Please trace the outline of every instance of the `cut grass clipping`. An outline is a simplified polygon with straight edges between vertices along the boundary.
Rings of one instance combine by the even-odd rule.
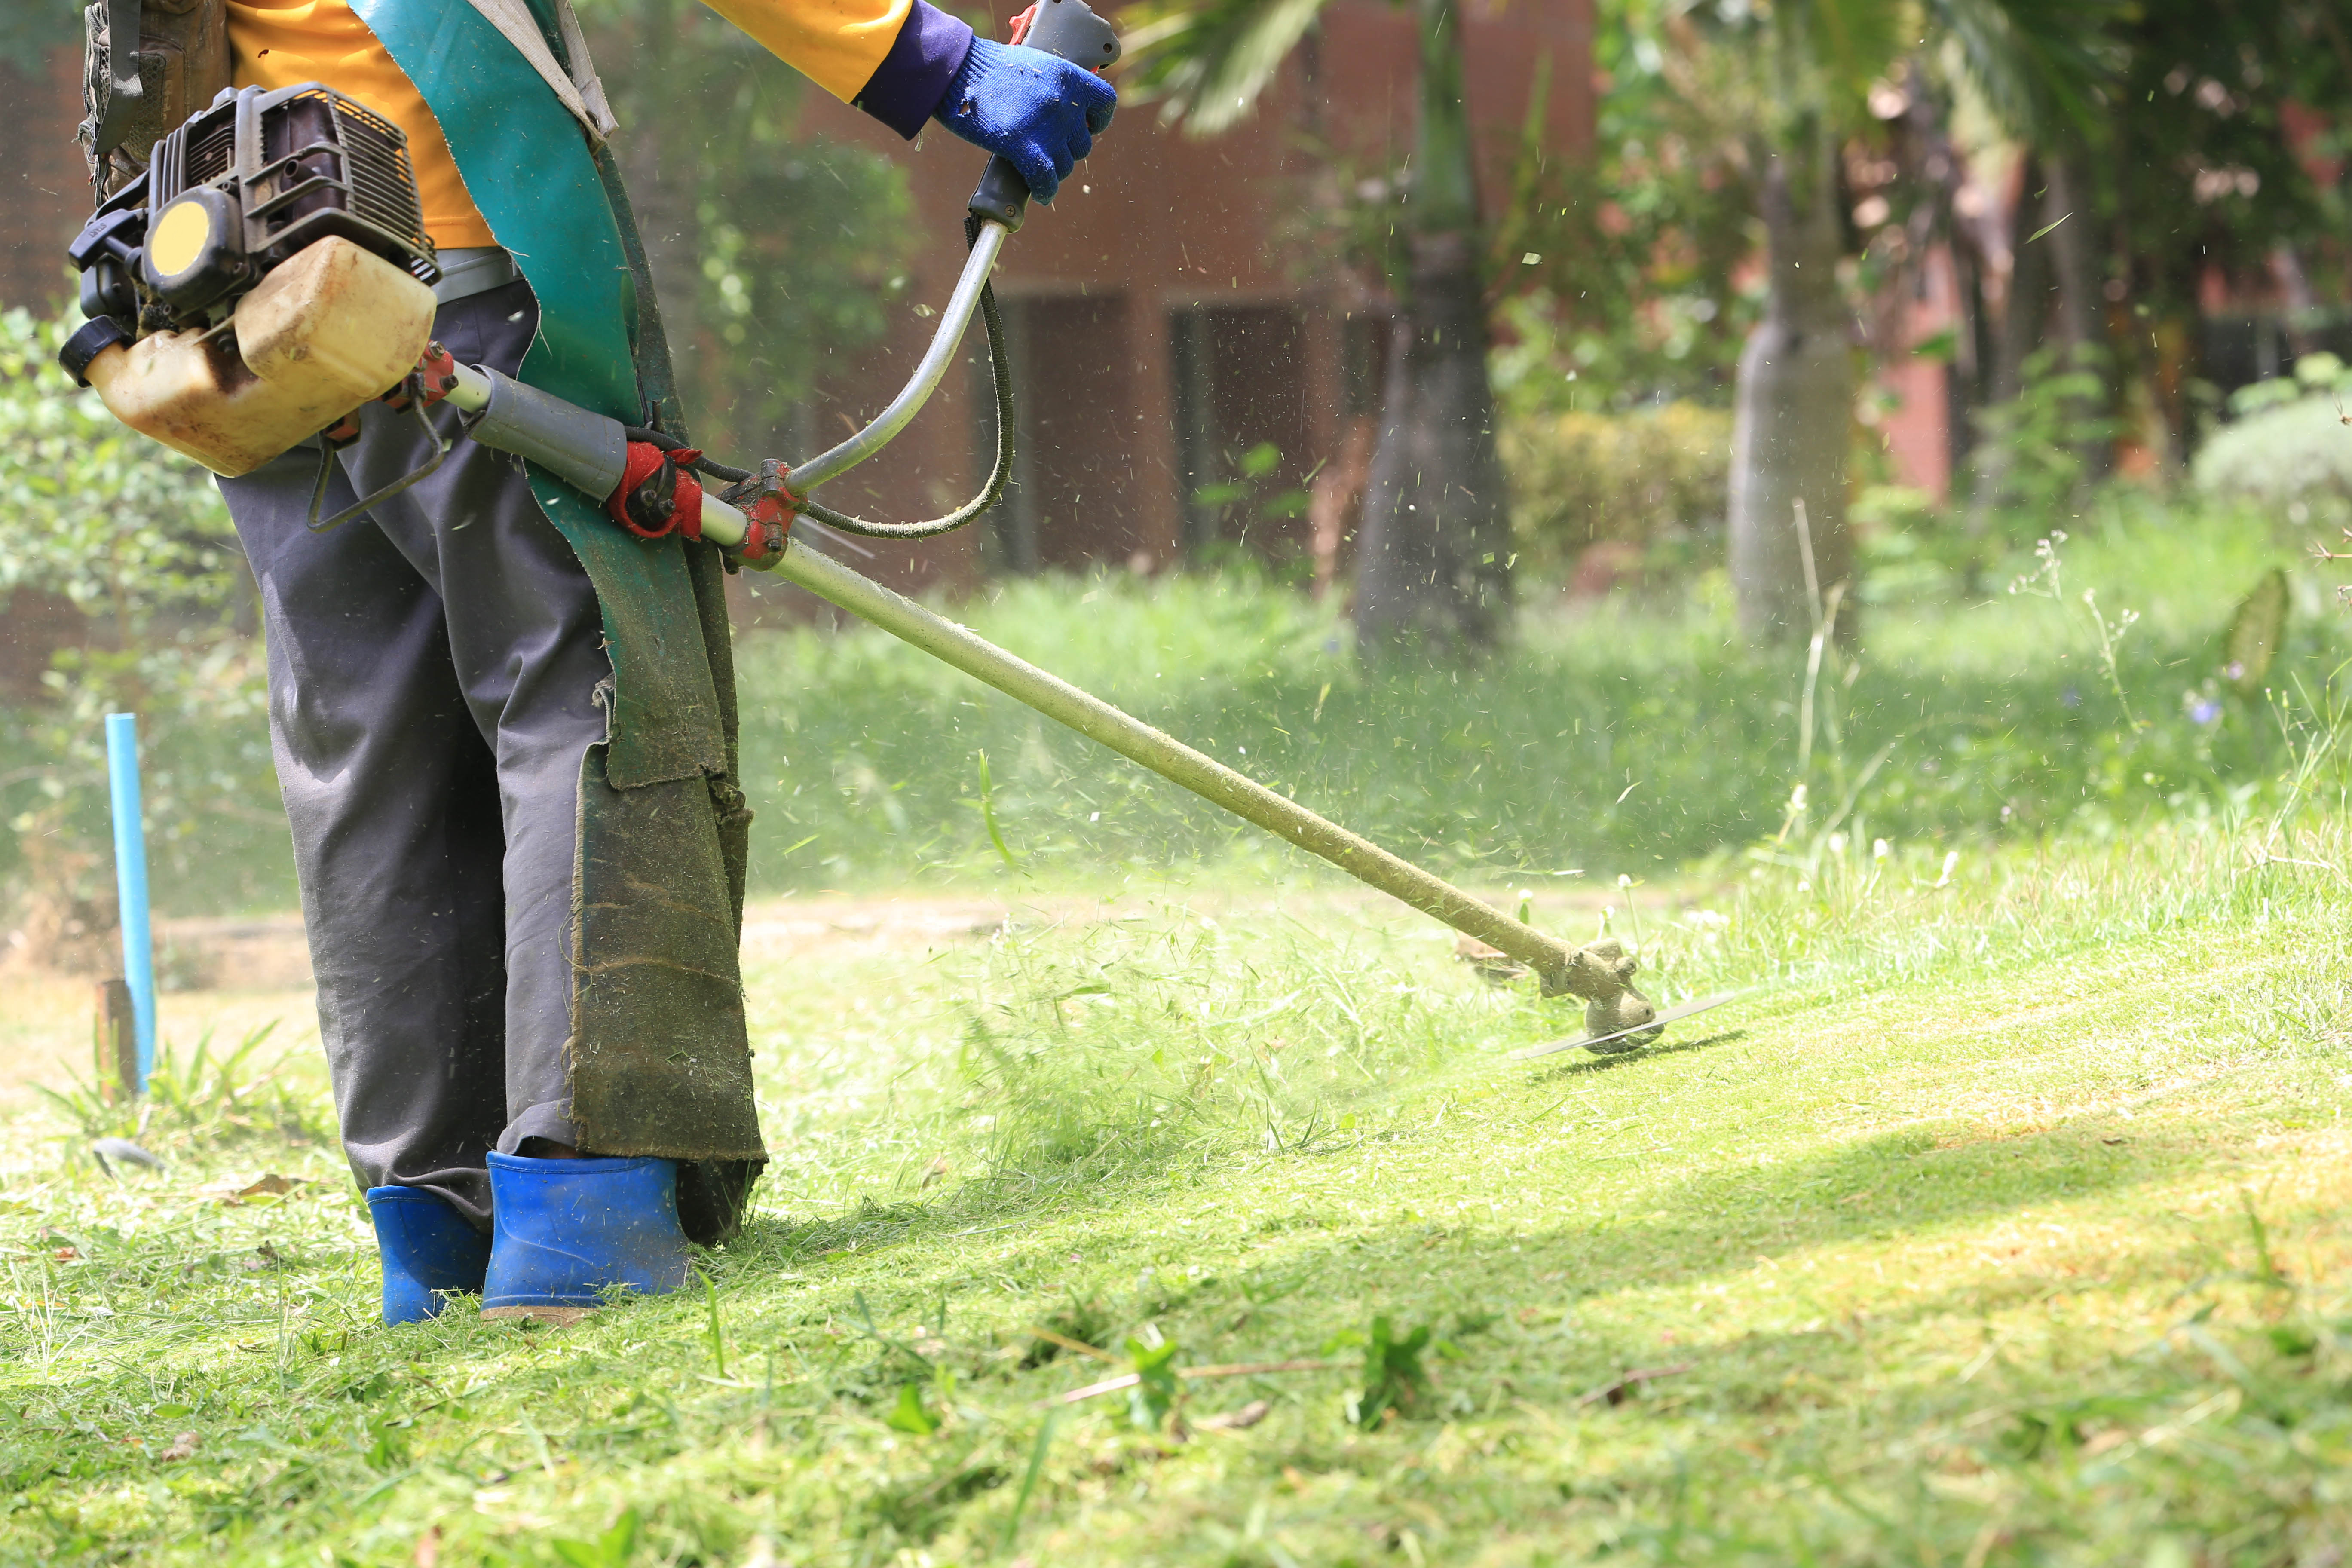
[[[2318,1563],[2352,1534],[2352,1258],[2340,1220],[2352,1184],[2344,887],[2333,870],[2263,859],[2268,826],[1986,856],[1851,850],[1645,902],[1641,942],[1661,1001],[1748,983],[1766,989],[1641,1053],[1507,1063],[1506,1051],[1561,1032],[1551,1007],[1474,974],[1418,921],[1314,895],[1007,928],[922,963],[856,953],[757,973],[751,1005],[775,1166],[742,1239],[703,1258],[697,1288],[551,1333],[486,1322],[467,1301],[432,1324],[381,1330],[367,1216],[324,1130],[312,1064],[289,1061],[255,1099],[257,1053],[153,1112],[142,1134],[167,1167],[100,1169],[84,1152],[105,1119],[27,1115],[0,1134],[0,1562],[221,1564],[1272,1563]],[[2295,858],[2345,866],[2352,837],[2309,826]]]

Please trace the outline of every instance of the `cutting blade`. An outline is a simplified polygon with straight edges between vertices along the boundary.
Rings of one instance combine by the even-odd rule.
[[[1631,1036],[1642,1034],[1697,1015],[1751,994],[1743,990],[1727,992],[1682,1004],[1655,1016],[1649,1023],[1598,1037],[1577,1037],[1533,1046],[1510,1052],[1505,1059],[1520,1060],[1538,1058],[1577,1048],[1598,1047]]]

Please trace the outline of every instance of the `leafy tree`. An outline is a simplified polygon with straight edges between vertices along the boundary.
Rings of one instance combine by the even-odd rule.
[[[1502,304],[1505,342],[1496,354],[1496,392],[1508,418],[1614,412],[1685,398],[1727,405],[1738,353],[1762,303],[1762,289],[1744,275],[1754,248],[1755,195],[1736,113],[1742,95],[1727,89],[1734,64],[1704,48],[1672,47],[1663,32],[1691,33],[1687,26],[1661,20],[1650,0],[1606,0],[1596,17],[1593,54],[1597,143],[1591,162],[1553,159],[1516,193],[1493,251],[1530,287]]]
[[[2192,0],[2140,0],[2109,32],[2120,57],[2106,110],[2059,158],[2081,195],[2076,216],[2089,257],[2082,314],[2106,317],[2117,373],[2147,381],[2179,445],[2195,435],[2187,391],[2200,377],[2199,290],[2210,268],[2245,292],[2284,296],[2291,339],[2308,328],[2332,269],[2341,290],[2352,221],[2340,169],[2352,146],[2352,22],[2337,0],[2241,0],[2221,6]],[[2318,177],[2333,164],[2332,184]]]
[[[1463,77],[1459,11],[1454,0],[1412,0],[1418,40],[1418,121],[1409,183],[1402,193],[1402,311],[1391,330],[1380,424],[1358,542],[1357,626],[1367,646],[1428,641],[1475,647],[1497,639],[1510,604],[1509,532],[1486,360],[1488,344],[1481,211]],[[1215,135],[1246,116],[1290,53],[1316,25],[1325,0],[1157,0],[1125,18],[1135,26],[1131,80],[1158,95],[1194,134]]]

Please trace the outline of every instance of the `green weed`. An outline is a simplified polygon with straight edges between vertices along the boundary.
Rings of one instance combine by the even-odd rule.
[[[37,1084],[31,1086],[83,1140],[123,1136],[145,1140],[159,1147],[211,1145],[259,1135],[305,1143],[331,1138],[331,1115],[304,1073],[286,1074],[286,1058],[257,1069],[252,1060],[276,1030],[275,1021],[248,1032],[234,1047],[217,1056],[212,1052],[213,1031],[206,1029],[184,1058],[167,1041],[160,1042],[142,1097],[134,1098],[74,1077],[65,1090]]]
[[[569,1568],[627,1568],[634,1559],[641,1523],[635,1509],[625,1510],[612,1527],[591,1541],[584,1542],[558,1538],[550,1543],[556,1558]]]
[[[1347,1330],[1326,1343],[1323,1353],[1356,1345],[1363,1348],[1363,1387],[1349,1403],[1349,1420],[1359,1426],[1376,1428],[1391,1414],[1409,1417],[1427,1414],[1430,1395],[1429,1379],[1420,1357],[1431,1346],[1432,1330],[1423,1324],[1399,1339],[1388,1316],[1375,1316],[1369,1331]]]
[[[1129,1337],[1124,1344],[1136,1381],[1127,1393],[1129,1423],[1138,1431],[1157,1432],[1180,1402],[1182,1393],[1174,1363],[1180,1348],[1173,1341],[1161,1339],[1156,1330],[1148,1330],[1146,1337]]]

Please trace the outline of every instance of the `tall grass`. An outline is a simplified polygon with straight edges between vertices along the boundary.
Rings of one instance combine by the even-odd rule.
[[[1359,657],[1334,613],[1237,572],[1141,583],[1123,577],[1006,583],[959,612],[979,631],[1405,854],[1499,877],[1648,875],[1775,835],[1795,783],[1811,774],[1815,823],[1842,811],[1852,837],[1958,842],[2221,815],[2252,808],[2293,752],[2280,711],[2308,718],[2347,645],[2319,582],[2303,572],[2288,642],[2269,674],[2273,698],[2240,696],[2222,677],[2220,639],[2238,598],[2292,553],[2255,518],[2177,512],[2116,491],[2062,544],[2061,595],[1967,595],[1945,578],[1868,606],[1863,650],[1817,695],[1825,729],[1801,760],[1804,650],[1753,653],[1736,637],[1718,581],[1670,604],[1611,602],[1572,612],[1530,605],[1517,647],[1482,665]],[[744,776],[761,819],[754,883],[765,890],[1011,872],[1100,880],[1133,869],[1270,853],[1234,820],[878,633],[800,632],[746,639]],[[2108,672],[2084,588],[2110,620],[2137,614]]]
[[[1807,687],[1803,648],[1751,652],[1735,634],[1720,574],[1704,574],[1669,596],[1564,605],[1531,582],[1515,644],[1483,663],[1369,658],[1353,647],[1339,612],[1240,568],[1140,580],[1123,575],[1003,581],[951,610],[980,632],[1392,847],[1455,874],[1495,879],[1652,877],[1781,836],[1794,784],[1809,784],[1808,829],[1835,821],[1853,842],[1966,844],[2241,815],[2262,805],[2294,757],[2294,727],[2320,710],[2348,642],[2323,580],[2254,514],[2174,507],[2117,489],[2066,525],[2062,597],[1979,593],[1916,562],[1864,583],[1864,646],[1814,689],[1815,742],[1801,757]],[[752,882],[757,892],[903,884],[1101,885],[1137,872],[1211,865],[1226,876],[1304,863],[1234,819],[879,632],[807,630],[748,634],[741,642],[744,782],[757,812]],[[190,915],[291,901],[290,860],[268,773],[263,708],[242,676],[235,702],[205,698],[203,721],[151,726],[149,774],[175,807],[153,831],[161,907]],[[18,839],[68,826],[88,853],[57,874],[102,881],[103,798],[88,704],[6,720],[31,752],[0,784]],[[2240,596],[2278,565],[2294,573],[2295,609],[2265,695],[2242,696],[2222,674],[2220,637]],[[2083,589],[2113,624],[2137,612],[2108,671]],[[2340,790],[2334,762],[2305,787]]]

